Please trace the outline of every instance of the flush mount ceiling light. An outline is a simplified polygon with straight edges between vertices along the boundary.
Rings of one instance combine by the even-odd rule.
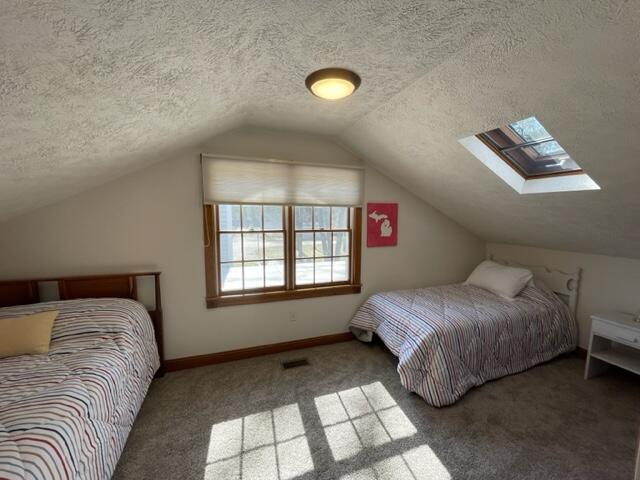
[[[361,80],[357,74],[349,70],[338,68],[328,68],[314,71],[306,78],[305,83],[308,89],[317,97],[328,100],[336,100],[344,98],[352,94],[360,86]]]

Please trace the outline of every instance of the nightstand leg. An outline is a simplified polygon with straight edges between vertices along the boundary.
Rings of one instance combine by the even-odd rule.
[[[592,334],[589,344],[589,348],[588,352],[584,378],[588,379],[601,374],[608,370],[609,366],[608,363],[591,356],[592,352],[595,352],[611,348],[611,341],[607,339],[593,335]]]
[[[606,362],[600,360],[589,356],[587,362],[585,372],[585,379],[587,379],[600,375],[604,373],[608,370],[610,365]]]

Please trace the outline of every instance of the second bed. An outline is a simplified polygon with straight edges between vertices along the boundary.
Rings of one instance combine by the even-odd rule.
[[[370,341],[375,332],[399,359],[398,372],[404,387],[420,395],[431,405],[440,407],[452,404],[458,400],[470,389],[491,380],[519,372],[575,349],[577,344],[577,326],[570,310],[555,291],[539,282],[537,287],[531,282],[515,299],[508,300],[477,286],[459,284],[374,294],[359,309],[349,325],[359,340]],[[568,296],[575,296],[575,285],[570,284],[574,278],[560,279],[560,290],[565,289]]]

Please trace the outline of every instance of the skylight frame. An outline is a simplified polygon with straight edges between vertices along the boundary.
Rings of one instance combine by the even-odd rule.
[[[527,180],[569,175],[579,175],[584,174],[584,171],[558,141],[552,136],[535,116],[531,116],[517,122],[510,123],[505,127],[522,141],[516,144],[514,139],[508,138],[515,143],[513,145],[501,146],[490,136],[491,132],[498,131],[503,133],[504,127],[500,127],[477,134],[476,137],[495,153],[500,158],[523,178]],[[509,152],[519,151],[522,155],[531,159],[531,160],[543,162],[547,159],[555,159],[564,155],[575,164],[577,168],[550,172],[546,173],[533,173],[527,172],[523,166]],[[534,140],[527,141],[513,126],[516,123],[521,122],[533,118],[547,135],[547,136]],[[535,147],[552,141],[556,143],[561,150],[558,154],[545,155],[541,154]],[[526,148],[532,148],[540,155],[534,160],[523,149]]]
[[[547,136],[552,137],[536,117],[531,116],[519,121],[487,131],[499,130],[499,134],[494,134],[497,144],[493,143],[491,137],[483,139],[482,134],[475,134],[459,139],[459,143],[503,181],[519,194],[535,194],[600,190],[600,186],[580,167],[558,142],[558,146],[563,150],[566,157],[577,168],[573,170],[543,173],[528,176],[516,166],[515,162],[505,160],[504,155],[500,151],[500,144],[503,148],[517,145],[550,141]],[[510,126],[520,123],[524,123],[522,136]],[[532,142],[520,142],[525,136],[533,138]],[[534,125],[527,125],[525,121],[530,119],[534,121]]]

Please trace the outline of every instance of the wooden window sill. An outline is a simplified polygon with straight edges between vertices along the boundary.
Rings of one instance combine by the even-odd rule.
[[[207,298],[206,302],[209,309],[227,306],[239,305],[256,304],[270,302],[291,300],[327,296],[351,294],[357,294],[361,292],[361,285],[332,285],[334,286],[318,287],[303,289],[278,291],[247,294],[231,295]]]

